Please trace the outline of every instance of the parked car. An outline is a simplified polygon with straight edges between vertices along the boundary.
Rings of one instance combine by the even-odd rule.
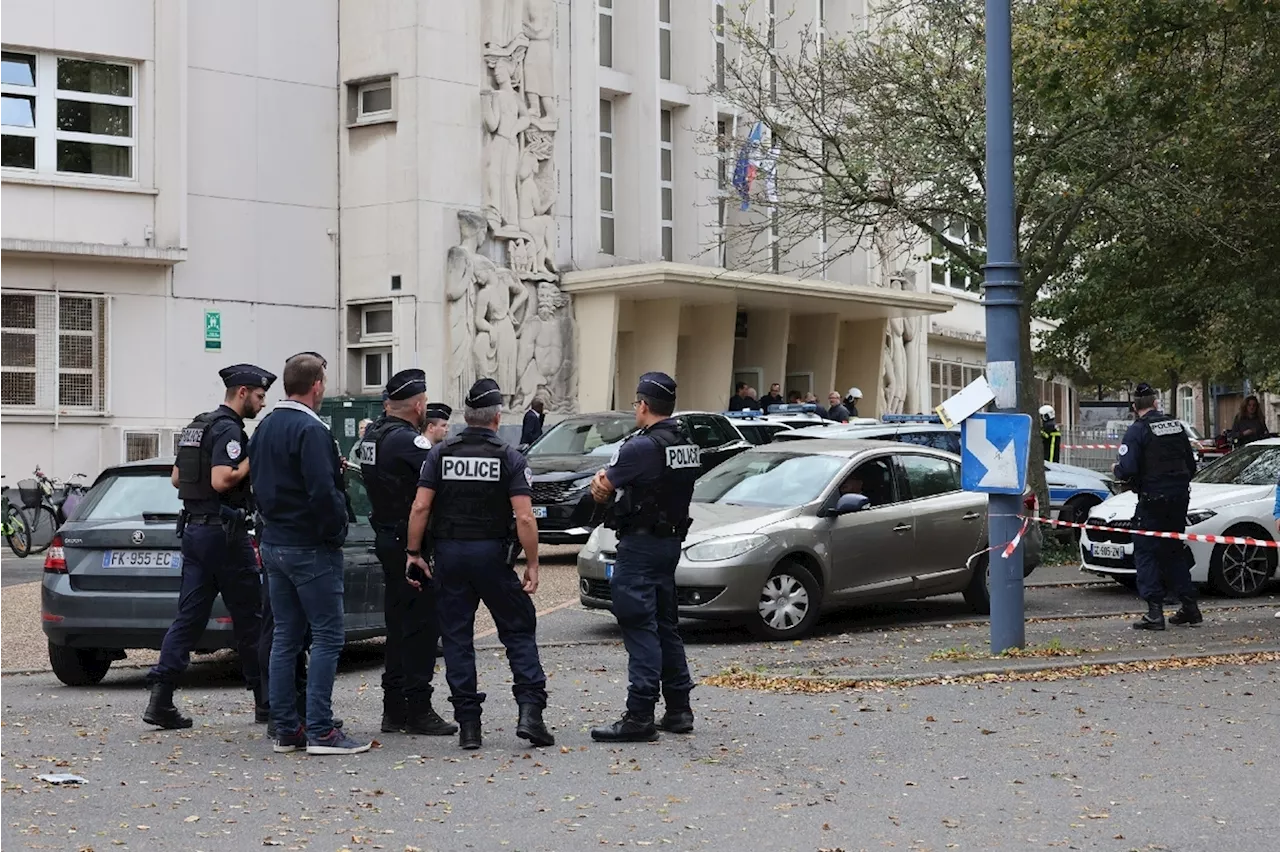
[[[124,659],[129,649],[158,649],[177,612],[182,563],[181,544],[175,529],[181,505],[170,479],[173,458],[125,463],[103,471],[46,552],[41,596],[41,619],[53,672],[63,683],[76,686],[100,682],[114,660]],[[345,621],[347,641],[385,635],[383,573],[373,551],[374,535],[368,523],[369,504],[357,467],[345,474],[359,522],[351,525],[344,549]],[[235,646],[230,616],[220,596],[195,650],[204,653]]]
[[[1090,510],[1117,492],[1118,487],[1113,478],[1085,468],[1053,462],[1045,462],[1046,482],[1049,491],[1051,518],[1080,523],[1087,519]],[[868,426],[861,425],[819,430],[796,429],[774,439],[789,441],[815,438],[832,439],[865,439],[890,440],[932,447],[960,455],[960,427],[947,427],[939,422],[912,420],[882,422]]]
[[[970,557],[987,546],[986,495],[960,490],[959,460],[951,454],[925,447],[869,440],[812,440],[776,443],[752,449],[731,459],[698,479],[691,507],[692,526],[675,574],[680,616],[742,622],[759,636],[772,639],[796,639],[810,633],[822,613],[855,604],[961,593],[976,612],[989,613],[987,556]],[[600,526],[579,554],[580,600],[586,607],[609,608],[617,541],[615,531]],[[1028,574],[1040,563],[1041,535],[1033,526],[1025,539],[1024,569]]]
[[[758,446],[770,443],[778,432],[791,430],[793,427],[783,423],[773,421],[753,412],[725,412],[725,416],[743,439],[754,446]]]
[[[1236,536],[1272,541],[1276,535],[1273,517],[1277,479],[1280,475],[1280,437],[1253,442],[1208,465],[1193,477],[1187,519],[1187,533]],[[1211,586],[1217,593],[1236,598],[1260,595],[1276,571],[1278,549],[1262,546],[1189,542],[1185,545],[1193,562],[1192,581]],[[1132,587],[1137,584],[1133,556],[1133,537],[1130,533],[1086,530],[1080,540],[1082,570]],[[1091,512],[1088,524],[1124,530],[1131,529],[1136,507],[1136,494],[1127,491],[1109,499]]]
[[[621,441],[636,430],[634,414],[629,412],[601,412],[568,417],[555,424],[527,449],[526,453],[532,474],[533,510],[539,526],[539,542],[547,544],[580,544],[588,540],[592,527],[577,510],[595,473],[608,464]],[[709,412],[677,412],[674,416],[684,424],[691,438],[701,449],[703,472],[752,447],[723,415]]]

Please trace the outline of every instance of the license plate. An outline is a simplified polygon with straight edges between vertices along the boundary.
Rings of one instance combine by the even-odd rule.
[[[182,563],[182,553],[175,551],[145,550],[108,550],[104,552],[102,566],[108,568],[140,567],[145,568],[180,568]]]
[[[605,562],[605,580],[611,580],[613,575],[614,569],[614,562]]]
[[[543,506],[532,506],[533,517],[536,519],[545,519],[547,516],[547,507]]]
[[[1098,558],[1118,560],[1123,559],[1125,555],[1124,545],[1104,543],[1092,544],[1092,555]]]

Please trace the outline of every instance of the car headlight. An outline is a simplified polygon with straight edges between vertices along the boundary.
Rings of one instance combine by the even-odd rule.
[[[1193,526],[1204,522],[1215,516],[1217,512],[1210,510],[1195,510],[1187,513],[1186,520],[1187,526]]]
[[[686,548],[684,556],[691,561],[720,561],[740,556],[767,543],[769,537],[752,533],[751,535],[728,536],[710,539]]]
[[[581,559],[589,560],[594,558],[599,548],[599,540],[601,527],[596,527],[590,534],[587,540],[582,547],[579,555]]]

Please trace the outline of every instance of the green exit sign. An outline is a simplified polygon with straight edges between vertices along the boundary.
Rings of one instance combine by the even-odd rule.
[[[221,349],[222,327],[220,311],[205,311],[204,317],[205,341],[205,350],[210,351],[216,351]]]

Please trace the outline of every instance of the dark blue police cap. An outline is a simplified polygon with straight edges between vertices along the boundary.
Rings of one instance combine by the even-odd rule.
[[[1141,397],[1156,396],[1157,394],[1155,390],[1146,382],[1140,382],[1137,386],[1134,392],[1134,397]]]
[[[475,382],[471,388],[465,401],[466,406],[475,409],[483,408],[502,404],[503,398],[501,391],[497,382],[490,378],[482,378]]]
[[[446,420],[450,419],[452,412],[451,407],[443,403],[429,403],[426,407],[426,418],[434,420],[437,419]]]
[[[637,388],[637,393],[659,400],[675,401],[677,384],[670,376],[662,372],[647,372],[641,376]]]
[[[226,367],[218,372],[226,388],[230,388],[243,386],[257,388],[269,389],[278,376],[259,367],[249,364],[238,364]]]
[[[412,368],[401,371],[393,375],[387,384],[385,390],[388,400],[406,400],[426,392],[425,372],[421,369]]]

